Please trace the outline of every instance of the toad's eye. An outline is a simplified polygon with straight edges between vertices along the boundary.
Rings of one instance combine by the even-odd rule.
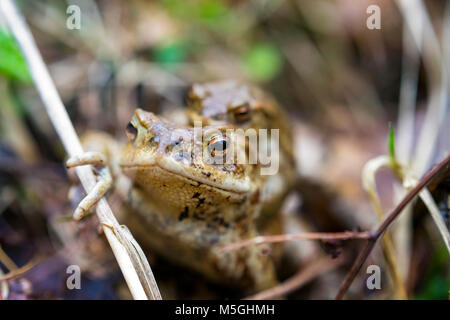
[[[138,131],[136,127],[136,126],[133,121],[130,121],[127,126],[125,132],[126,130],[126,134],[130,140],[130,141],[134,141],[136,138]]]
[[[239,123],[243,123],[249,120],[250,120],[250,108],[248,104],[235,108],[234,111],[234,116],[237,122]]]
[[[208,144],[208,149],[210,152],[212,157],[223,157],[226,155],[227,149],[229,145],[229,138],[225,135],[219,135],[221,136],[216,136],[211,139]]]

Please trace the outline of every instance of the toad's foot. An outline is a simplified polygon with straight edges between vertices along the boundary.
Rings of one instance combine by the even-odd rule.
[[[98,179],[96,185],[92,188],[86,196],[78,205],[73,214],[73,218],[77,221],[83,218],[86,214],[104,195],[111,187],[113,183],[113,180],[109,169],[106,165],[106,158],[102,153],[96,152],[87,152],[82,155],[69,158],[66,163],[66,168],[72,168],[84,165],[93,165],[98,175]]]

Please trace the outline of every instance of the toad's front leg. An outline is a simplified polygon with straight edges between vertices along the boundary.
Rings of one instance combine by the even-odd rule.
[[[86,214],[104,195],[113,185],[113,181],[111,173],[106,163],[106,158],[101,152],[94,152],[87,152],[79,156],[75,156],[68,159],[66,163],[66,168],[72,168],[84,165],[92,165],[98,174],[97,184],[92,188],[86,196],[78,205],[74,212],[73,217],[77,221],[83,218]]]

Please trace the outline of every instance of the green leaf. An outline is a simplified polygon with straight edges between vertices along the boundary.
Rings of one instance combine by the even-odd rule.
[[[210,1],[201,1],[198,6],[198,15],[199,19],[212,24],[217,23],[217,21],[224,18],[229,12],[226,4],[221,1],[213,0],[214,1],[208,0]]]
[[[165,42],[161,44],[155,48],[154,59],[157,63],[166,68],[172,70],[176,68],[178,64],[184,61],[187,55],[188,49],[186,43],[179,41],[171,41],[169,42]]]
[[[245,70],[250,78],[257,81],[266,81],[271,79],[277,75],[281,70],[283,62],[281,55],[279,51],[273,44],[269,43],[264,43],[253,46],[250,50],[244,57],[244,66]]]
[[[389,157],[392,163],[396,163],[395,150],[395,135],[392,123],[390,121],[389,123],[389,132],[388,145]]]
[[[450,286],[450,274],[448,266],[448,253],[447,249],[444,244],[434,249],[431,261],[428,267],[423,283],[419,292],[415,295],[414,299],[419,300],[444,300],[448,298],[448,289]]]
[[[13,37],[4,31],[0,29],[0,74],[8,78],[20,81],[26,83],[31,83],[31,78],[25,61]]]
[[[201,24],[213,30],[223,30],[230,26],[232,19],[232,12],[224,0],[197,0],[193,1],[179,0],[162,0],[162,3],[170,13],[178,18],[186,19],[192,23],[196,23]]]

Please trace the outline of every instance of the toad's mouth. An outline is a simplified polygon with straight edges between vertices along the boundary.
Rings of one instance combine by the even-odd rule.
[[[129,171],[139,169],[154,168],[158,168],[169,174],[176,176],[181,179],[186,180],[189,184],[205,185],[219,192],[225,192],[237,196],[242,196],[250,191],[250,185],[248,179],[241,179],[240,181],[235,179],[230,179],[223,183],[218,183],[206,178],[199,176],[195,176],[187,172],[180,169],[169,168],[163,164],[158,162],[149,163],[129,164],[123,163],[119,166],[125,171]]]

